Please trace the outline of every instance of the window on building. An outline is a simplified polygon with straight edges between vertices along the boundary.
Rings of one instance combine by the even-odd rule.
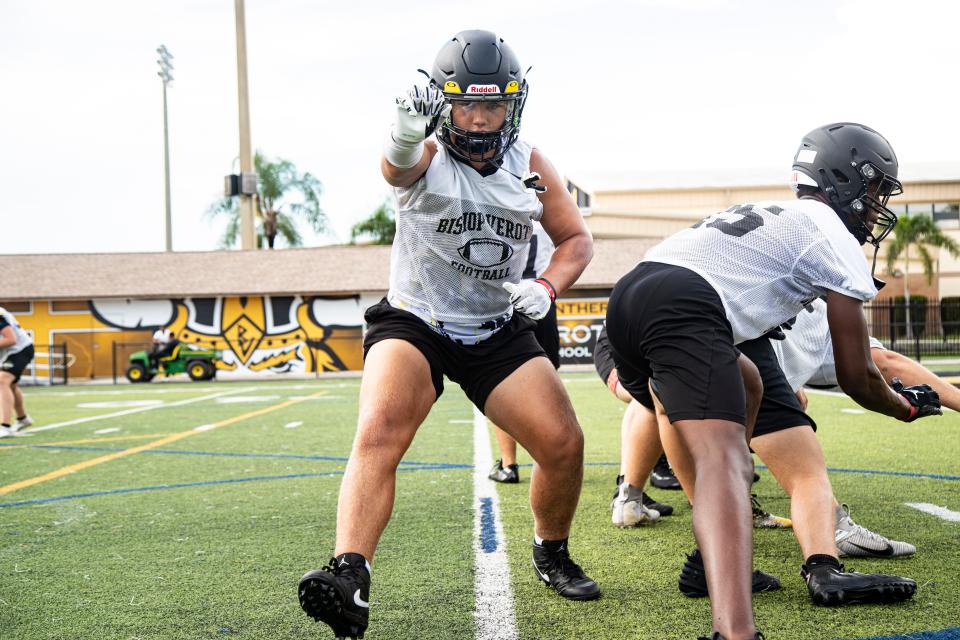
[[[906,205],[907,211],[911,216],[918,215],[932,215],[933,203],[910,203]]]
[[[960,223],[960,203],[937,203],[933,205],[933,217],[936,222],[941,223],[951,222]]]

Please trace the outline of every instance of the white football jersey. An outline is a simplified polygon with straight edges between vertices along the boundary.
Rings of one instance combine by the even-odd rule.
[[[806,383],[821,386],[838,386],[831,334],[827,319],[827,303],[819,297],[798,314],[796,321],[790,330],[784,330],[785,340],[770,340],[781,367],[792,389],[796,391]],[[869,340],[871,349],[885,349],[879,340],[871,336]]]
[[[0,307],[0,329],[7,326],[11,327],[15,339],[15,343],[4,348],[0,348],[0,363],[8,357],[21,351],[34,343],[30,336],[19,324],[13,315],[3,307]]]
[[[780,202],[762,202],[731,207],[723,212],[711,215],[691,227],[673,235],[651,249],[643,260],[682,266],[698,273],[716,289],[724,306],[736,343],[756,338],[795,316],[814,299],[831,290],[865,301],[872,299],[877,293],[868,263],[861,247],[831,208],[818,201],[806,199]]]
[[[450,156],[442,145],[438,144],[438,150],[424,176],[408,188],[394,188],[398,203],[397,228],[392,250],[388,299],[391,305],[412,312],[440,332],[461,342],[474,343],[490,336],[511,317],[513,309],[503,283],[520,281],[528,258],[527,248],[534,233],[533,222],[541,217],[543,208],[535,192],[526,188],[519,179],[502,170],[486,176]],[[532,146],[517,140],[503,157],[503,166],[518,176],[528,173]]]

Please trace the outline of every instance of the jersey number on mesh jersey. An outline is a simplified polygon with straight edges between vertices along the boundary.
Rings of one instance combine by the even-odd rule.
[[[748,204],[731,207],[723,212],[710,215],[692,226],[694,229],[704,226],[716,229],[727,235],[741,237],[765,224],[763,217],[754,210],[754,205]],[[771,206],[763,210],[778,216],[784,210],[776,206]]]

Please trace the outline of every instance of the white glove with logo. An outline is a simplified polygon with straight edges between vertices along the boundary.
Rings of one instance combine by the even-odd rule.
[[[439,123],[450,114],[451,106],[447,104],[441,91],[436,87],[429,85],[424,87],[415,86],[403,95],[396,98],[397,112],[397,119],[392,128],[385,145],[385,157],[392,165],[403,169],[413,167],[423,155],[423,140],[433,133]]]
[[[504,282],[502,286],[510,295],[510,301],[517,311],[535,320],[539,320],[546,316],[550,309],[553,299],[547,285],[538,280],[523,280],[518,283]]]

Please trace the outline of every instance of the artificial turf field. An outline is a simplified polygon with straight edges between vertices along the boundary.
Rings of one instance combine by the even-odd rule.
[[[337,492],[355,427],[359,378],[330,380],[94,386],[26,390],[27,408],[37,424],[26,435],[0,440],[0,639],[64,639],[332,638],[328,628],[307,618],[296,603],[296,583],[302,572],[325,564],[332,551]],[[897,573],[917,579],[917,595],[904,605],[813,608],[797,573],[802,557],[790,531],[755,531],[756,566],[781,577],[784,589],[754,597],[757,626],[770,638],[960,638],[960,525],[910,508],[903,503],[930,503],[960,512],[960,416],[955,413],[910,424],[856,410],[849,398],[810,395],[836,494],[861,525],[918,546],[915,558],[844,561],[857,570]],[[679,492],[649,491],[677,511],[652,527],[622,530],[611,526],[609,504],[617,468],[620,417],[624,408],[593,374],[563,375],[586,434],[586,466],[583,492],[571,539],[572,554],[605,591],[601,600],[585,603],[565,602],[537,582],[529,563],[532,520],[527,501],[529,466],[521,468],[522,485],[498,487],[519,638],[692,638],[709,632],[709,603],[682,597],[675,587],[684,552],[691,548],[690,511]],[[398,475],[395,514],[381,542],[374,567],[369,638],[475,638],[474,617],[473,407],[450,382],[411,448]],[[788,516],[788,498],[763,469],[755,489],[766,509]],[[95,419],[45,430],[32,430],[85,418]]]

